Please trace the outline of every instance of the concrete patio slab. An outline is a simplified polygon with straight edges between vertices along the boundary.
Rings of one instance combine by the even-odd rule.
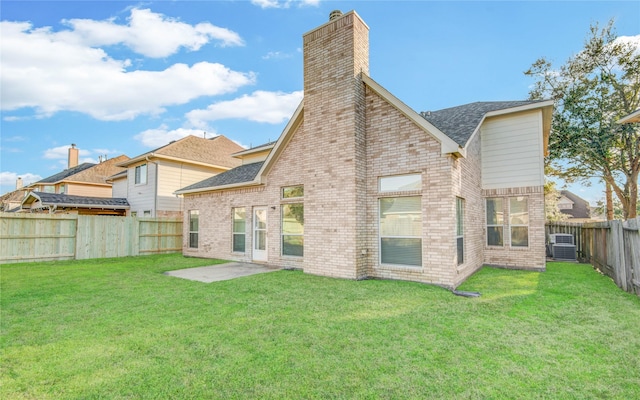
[[[207,283],[228,280],[240,277],[262,273],[271,272],[279,270],[278,268],[258,264],[235,262],[220,264],[208,266],[169,271],[163,273],[166,275],[185,279]]]

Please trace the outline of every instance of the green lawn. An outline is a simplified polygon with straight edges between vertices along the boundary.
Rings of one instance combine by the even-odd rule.
[[[483,293],[480,298],[463,298],[437,287],[407,282],[370,280],[360,282],[312,276],[290,270],[207,284],[162,275],[163,271],[211,264],[211,260],[190,259],[176,255],[1,266],[0,399],[238,398],[389,398],[576,398],[640,399],[640,298],[623,292],[587,265],[551,262],[546,273],[483,269],[459,288]]]

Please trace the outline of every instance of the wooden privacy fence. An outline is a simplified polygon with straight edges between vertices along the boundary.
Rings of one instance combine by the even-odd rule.
[[[580,261],[589,263],[606,275],[612,278],[619,287],[627,292],[634,293],[640,296],[640,218],[623,221],[618,220],[585,224],[557,223],[547,224],[547,234],[554,233],[570,233],[575,236],[578,256]]]
[[[98,216],[59,214],[15,214],[1,213],[0,218],[0,263],[100,258],[133,256],[157,253],[181,252],[182,248],[182,220],[110,216]]]

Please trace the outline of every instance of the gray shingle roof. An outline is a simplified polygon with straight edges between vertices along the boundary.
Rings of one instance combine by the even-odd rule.
[[[42,204],[47,205],[55,205],[78,206],[80,207],[85,206],[100,206],[108,208],[129,208],[129,204],[126,198],[110,198],[94,197],[49,193],[41,192],[31,192],[39,197]]]
[[[465,146],[486,113],[535,103],[539,101],[498,101],[496,102],[477,102],[435,111],[421,112],[420,115],[461,146]]]
[[[257,162],[254,163],[242,165],[220,174],[214,176],[181,189],[179,190],[191,190],[198,189],[221,186],[252,181],[256,176],[265,162]]]
[[[562,190],[560,194],[566,197],[574,203],[572,209],[561,209],[560,211],[565,214],[569,215],[574,218],[590,218],[591,214],[589,202],[585,200],[571,192],[566,190]]]
[[[97,164],[91,163],[83,163],[79,165],[71,168],[70,168],[58,173],[43,179],[35,183],[53,183],[58,182],[78,173],[92,167]]]

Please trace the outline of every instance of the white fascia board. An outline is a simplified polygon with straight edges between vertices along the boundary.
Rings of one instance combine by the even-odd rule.
[[[363,82],[382,98],[389,103],[429,134],[441,144],[441,154],[456,154],[466,158],[466,150],[460,146],[436,127],[404,103],[367,75],[362,72],[362,78]]]
[[[258,172],[256,176],[256,181],[260,183],[262,182],[262,176],[277,158],[284,147],[299,124],[303,112],[304,104],[304,99],[303,99],[288,122],[279,138]]]
[[[153,153],[146,153],[145,155],[139,156],[135,158],[116,164],[116,166],[124,167],[144,161],[155,162],[150,159],[174,161],[193,165],[202,166],[226,170],[232,169],[229,167],[221,166],[213,164],[196,161],[188,159]]]
[[[261,183],[256,179],[252,180],[254,181],[243,182],[211,187],[207,187],[195,189],[185,190],[180,190],[173,192],[176,195],[192,194],[199,193],[215,191],[221,190],[238,188],[258,185]]]
[[[618,124],[635,123],[640,123],[640,108],[632,113],[624,117],[617,121]]]

